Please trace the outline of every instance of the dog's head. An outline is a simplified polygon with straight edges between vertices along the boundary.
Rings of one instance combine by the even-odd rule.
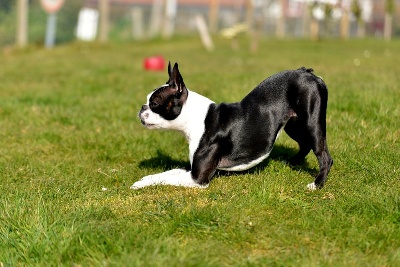
[[[178,64],[176,62],[171,70],[171,65],[169,62],[168,67],[168,72],[169,78],[167,83],[156,89],[147,96],[147,103],[143,105],[139,113],[139,118],[144,126],[151,129],[160,128],[165,128],[163,129],[171,128],[171,123],[181,114],[182,108],[186,101],[188,94],[188,92],[178,68]]]

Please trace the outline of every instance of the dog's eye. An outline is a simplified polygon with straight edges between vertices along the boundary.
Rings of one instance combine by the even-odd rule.
[[[150,108],[157,108],[158,106],[158,104],[154,102],[150,102],[149,104]]]

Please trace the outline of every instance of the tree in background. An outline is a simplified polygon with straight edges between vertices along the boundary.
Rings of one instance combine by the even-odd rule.
[[[391,40],[392,35],[393,21],[393,16],[395,9],[395,1],[393,0],[386,0],[385,5],[385,11],[384,30],[384,39],[387,40]]]
[[[346,5],[344,5],[343,0],[340,0],[339,6],[340,6],[342,11],[342,15],[340,19],[340,37],[345,40],[349,38],[349,7]]]
[[[314,12],[318,7],[318,2],[314,2],[309,5],[310,21],[310,38],[313,40],[318,40],[319,36],[319,25],[318,16],[316,16],[316,14],[318,15],[318,12]]]
[[[334,13],[334,5],[333,5],[329,3],[325,3],[324,7],[324,11],[325,15],[324,22],[325,34],[326,36],[330,36],[334,33],[334,29],[335,25],[333,13]]]
[[[365,36],[365,23],[362,17],[362,8],[358,0],[353,0],[351,6],[351,10],[355,17],[357,21],[357,36],[360,38],[364,38]]]
[[[286,15],[286,12],[287,0],[279,0],[280,9],[280,13],[279,17],[277,21],[276,30],[276,36],[279,38],[284,38],[285,36]]]

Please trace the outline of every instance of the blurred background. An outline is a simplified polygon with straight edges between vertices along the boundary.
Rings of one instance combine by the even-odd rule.
[[[22,47],[31,44],[44,45],[51,16],[56,22],[55,43],[60,44],[80,40],[84,41],[119,42],[157,38],[171,38],[178,35],[195,35],[200,34],[206,36],[216,34],[231,39],[243,32],[249,32],[255,40],[260,37],[293,38],[309,38],[317,40],[323,38],[378,38],[389,40],[400,36],[400,0],[234,0],[69,0],[65,1],[49,0],[0,0],[0,47],[5,48],[12,46]],[[61,4],[54,10],[44,7]]]

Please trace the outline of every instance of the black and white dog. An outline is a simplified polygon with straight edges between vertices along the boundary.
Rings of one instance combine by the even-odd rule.
[[[314,75],[312,69],[302,68],[280,72],[266,79],[253,90],[240,102],[228,104],[224,103],[216,104],[207,98],[187,89],[178,68],[179,64],[175,63],[174,67],[168,66],[169,79],[166,84],[156,89],[148,95],[146,104],[142,106],[139,115],[142,124],[149,129],[172,129],[182,132],[185,136],[189,144],[191,170],[176,169],[144,177],[132,185],[131,189],[137,189],[153,185],[169,185],[204,188],[208,186],[217,170],[242,171],[253,167],[268,157],[278,136],[282,129],[299,144],[300,150],[290,161],[295,164],[302,162],[311,149],[317,157],[320,169],[315,181],[307,186],[311,190],[323,187],[333,162],[328,150],[326,138],[326,114],[328,94],[326,86],[322,79]]]

